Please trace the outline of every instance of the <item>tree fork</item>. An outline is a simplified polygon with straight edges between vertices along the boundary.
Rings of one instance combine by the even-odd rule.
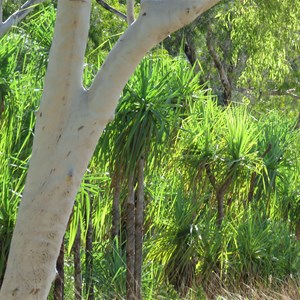
[[[36,114],[37,119],[31,159],[23,195],[12,240],[6,271],[0,294],[0,300],[23,300],[46,299],[56,274],[55,267],[60,248],[80,183],[97,144],[100,134],[113,115],[120,95],[126,83],[140,61],[148,51],[171,33],[189,23],[202,13],[221,0],[142,0],[139,18],[129,27],[112,50],[88,90],[84,89],[82,83],[85,50],[88,36],[91,0],[59,0],[53,41],[51,47],[43,94],[40,109]]]

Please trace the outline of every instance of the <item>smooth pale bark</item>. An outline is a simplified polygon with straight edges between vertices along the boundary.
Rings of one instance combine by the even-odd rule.
[[[127,0],[127,21],[128,25],[132,24],[135,20],[134,13],[134,4],[135,0]]]
[[[146,52],[171,33],[187,24],[220,0],[146,0],[142,2],[140,17],[128,29],[110,53],[89,90],[85,90],[82,86],[83,61],[88,34],[91,0],[59,0],[54,36],[51,48],[43,95],[37,117],[32,154],[25,187],[12,240],[5,277],[0,293],[0,300],[21,299],[19,300],[46,299],[55,275],[55,267],[61,244],[68,222],[79,185],[104,127],[113,116],[118,99],[128,79]]]
[[[36,6],[37,5],[45,1],[46,0],[29,0],[22,5],[20,9],[11,15],[8,19],[3,22],[2,7],[2,0],[1,0],[0,5],[0,37],[2,37],[11,27],[16,25],[30,13]]]
[[[0,25],[1,23],[0,27],[0,29],[3,21],[3,8],[2,4],[3,6],[3,2],[4,1],[0,0]]]
[[[81,81],[85,49],[88,33],[91,1],[58,1],[57,19],[53,41],[50,54],[43,95],[37,116],[32,155],[24,191],[14,232],[5,276],[0,295],[0,300],[18,299],[22,300],[33,299],[46,299],[55,275],[55,266],[63,236],[67,226],[77,191],[89,160],[93,152],[97,138],[94,137],[95,142],[91,143],[90,132],[86,132],[87,126],[91,130],[89,114],[87,103],[87,92],[83,89]]]

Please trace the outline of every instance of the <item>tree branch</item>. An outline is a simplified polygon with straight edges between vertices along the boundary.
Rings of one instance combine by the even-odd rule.
[[[291,97],[296,100],[300,100],[300,95],[299,95],[295,93],[295,89],[288,89],[290,90],[282,91],[278,90],[274,90],[270,91],[269,95],[272,96],[287,96]]]
[[[148,0],[144,0],[141,4],[140,14],[138,18],[126,31],[109,54],[105,62],[96,76],[88,92],[88,97],[92,110],[99,119],[99,115],[105,116],[106,120],[101,121],[106,124],[112,118],[117,102],[126,83],[140,61],[148,51],[171,33],[188,24],[205,11],[219,2],[219,0],[162,0],[158,1]]]
[[[4,1],[0,0],[0,27],[1,27],[3,20],[3,11],[2,2]]]
[[[102,7],[111,12],[115,14],[125,20],[127,19],[127,16],[121,12],[107,4],[104,0],[96,0],[96,2],[102,6]]]
[[[1,0],[0,4],[1,6],[0,11],[1,15],[0,32],[0,37],[1,37],[13,26],[17,24],[23,19],[39,4],[45,1],[46,0],[29,0],[22,5],[21,8],[14,13],[4,22],[2,22],[2,0]]]
[[[231,99],[231,93],[232,91],[231,84],[226,71],[217,53],[214,48],[212,38],[212,31],[210,26],[208,26],[207,37],[206,39],[207,45],[208,50],[211,56],[218,71],[224,90],[224,94],[225,104],[229,103]]]
[[[130,25],[135,21],[134,12],[134,4],[135,0],[127,0],[127,21],[128,25]]]

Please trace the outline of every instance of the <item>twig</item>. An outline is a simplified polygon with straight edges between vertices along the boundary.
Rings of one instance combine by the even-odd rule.
[[[230,81],[227,73],[224,66],[221,61],[221,60],[218,55],[214,48],[212,38],[212,31],[210,26],[208,26],[208,28],[206,40],[207,47],[209,52],[218,71],[224,90],[225,105],[226,103],[227,105],[229,101],[230,103],[231,97],[232,89]]]
[[[107,4],[104,0],[96,0],[96,2],[102,6],[102,7],[111,12],[115,14],[125,20],[127,20],[127,16],[121,12]]]
[[[9,16],[5,22],[2,22],[2,0],[1,1],[0,3],[1,7],[1,12],[0,10],[1,15],[0,32],[0,37],[4,35],[11,27],[17,24],[29,14],[35,7],[37,5],[45,1],[46,0],[29,0],[24,3],[21,7],[20,9],[15,12],[10,16]]]

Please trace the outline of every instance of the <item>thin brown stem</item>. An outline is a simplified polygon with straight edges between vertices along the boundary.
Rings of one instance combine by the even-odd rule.
[[[127,267],[126,278],[126,288],[127,300],[134,300],[135,298],[134,284],[135,280],[134,274],[135,258],[135,206],[134,195],[135,197],[134,188],[134,171],[129,175],[128,182],[128,190],[127,207],[126,212],[127,210],[126,218],[127,216],[126,225],[127,238],[126,245],[126,263]]]
[[[57,261],[56,266],[57,274],[56,278],[54,282],[53,299],[56,300],[63,300],[64,298],[64,237],[63,239],[59,255]]]
[[[75,294],[75,300],[81,300],[82,298],[82,272],[81,268],[80,251],[81,237],[81,233],[80,224],[78,224],[78,226],[75,239],[74,242],[73,248],[74,262],[74,274]]]
[[[141,300],[141,287],[142,267],[143,255],[142,251],[143,243],[143,231],[144,209],[144,159],[145,158],[141,157],[138,164],[138,179],[137,195],[135,215],[135,286],[136,300]]]
[[[230,103],[231,99],[232,88],[231,85],[228,75],[225,69],[224,65],[221,60],[214,47],[213,42],[213,35],[212,30],[210,26],[208,26],[208,28],[206,40],[207,47],[210,54],[218,71],[223,88],[224,92],[224,102],[226,105]]]

